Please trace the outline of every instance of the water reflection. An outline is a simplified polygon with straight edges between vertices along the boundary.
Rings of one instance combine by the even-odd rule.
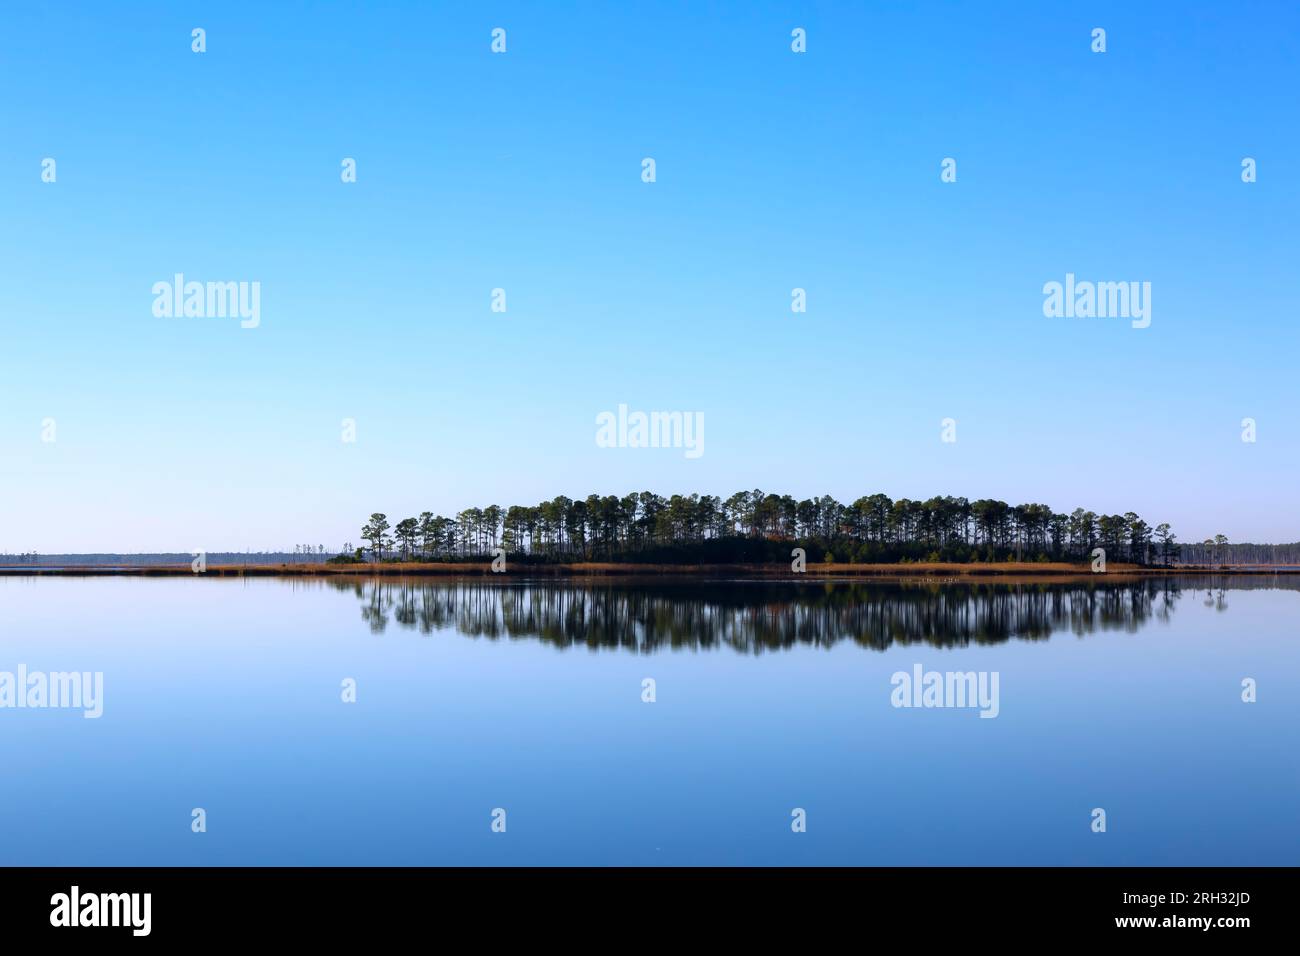
[[[1227,610],[1227,588],[1300,588],[1300,581],[1286,578],[1180,576],[1115,582],[1087,581],[1042,584],[870,582],[676,581],[493,582],[482,580],[328,578],[294,582],[295,587],[325,587],[355,593],[363,619],[373,633],[383,633],[392,625],[426,634],[449,628],[476,638],[536,639],[560,648],[623,649],[646,654],[662,650],[704,650],[726,647],[749,655],[800,645],[827,647],[846,640],[874,650],[917,643],[946,647],[1001,643],[1013,639],[1043,641],[1059,630],[1082,636],[1101,630],[1135,631],[1152,621],[1167,621],[1186,596],[1220,612]]]

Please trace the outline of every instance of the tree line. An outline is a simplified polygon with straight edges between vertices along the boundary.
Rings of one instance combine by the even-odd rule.
[[[859,562],[903,561],[1086,560],[1096,548],[1104,548],[1108,560],[1167,565],[1178,559],[1181,547],[1168,522],[1152,526],[1135,513],[1099,514],[1079,507],[1067,514],[1038,503],[1011,505],[1000,500],[941,496],[922,501],[871,494],[844,505],[829,495],[801,500],[756,489],[722,497],[700,494],[663,496],[648,491],[619,496],[594,494],[576,500],[563,496],[535,505],[473,507],[449,517],[427,512],[392,523],[384,513],[373,513],[360,534],[369,546],[334,560],[448,560],[482,558],[500,549],[515,558],[536,561],[609,560],[662,561],[747,561],[788,560],[791,546],[808,546],[808,559]]]
[[[1259,565],[1279,567],[1300,567],[1300,543],[1268,544],[1246,543],[1230,543],[1224,535],[1217,535],[1213,539],[1183,544],[1182,560],[1190,564],[1219,565]]]

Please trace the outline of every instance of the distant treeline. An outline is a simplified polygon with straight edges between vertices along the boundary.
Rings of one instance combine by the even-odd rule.
[[[570,499],[564,496],[535,505],[474,507],[449,518],[429,512],[392,523],[384,513],[373,514],[360,533],[369,546],[334,560],[480,559],[500,548],[517,560],[550,561],[595,560],[659,563],[746,563],[790,560],[792,546],[806,547],[809,562],[999,561],[1011,558],[1039,561],[1088,559],[1095,548],[1104,548],[1108,560],[1170,565],[1180,558],[1180,545],[1167,522],[1151,526],[1135,513],[1105,515],[1079,508],[1066,514],[1037,503],[1013,505],[997,500],[940,496],[923,501],[873,494],[844,505],[828,495],[802,500],[756,490],[739,492],[727,498],[696,494],[665,497],[649,492]]]
[[[1300,543],[1277,544],[1221,543],[1206,541],[1202,543],[1182,543],[1181,563],[1201,565],[1241,565],[1300,566]]]
[[[29,552],[15,554],[0,552],[0,567],[164,567],[190,565],[195,561],[193,553],[140,553],[128,554],[106,553],[66,554],[44,554]],[[208,565],[255,565],[309,563],[324,561],[328,553],[323,545],[292,552],[209,552],[204,556]]]

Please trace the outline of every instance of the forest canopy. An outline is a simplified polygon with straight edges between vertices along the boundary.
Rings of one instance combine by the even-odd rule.
[[[701,494],[663,496],[647,491],[622,496],[593,494],[576,500],[563,496],[535,505],[473,507],[449,517],[428,512],[392,523],[384,513],[373,514],[360,533],[367,546],[341,556],[339,560],[450,560],[479,558],[501,550],[515,558],[534,561],[743,562],[787,559],[792,546],[806,546],[810,561],[889,562],[907,561],[1086,560],[1097,547],[1105,550],[1108,560],[1167,565],[1178,557],[1180,545],[1167,522],[1152,526],[1135,513],[1103,515],[1079,507],[1067,514],[1036,503],[1013,505],[997,500],[942,496],[922,501],[871,494],[844,505],[829,495],[802,500],[757,490],[738,492],[727,498]]]

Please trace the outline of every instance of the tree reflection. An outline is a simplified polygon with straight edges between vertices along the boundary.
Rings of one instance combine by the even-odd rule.
[[[926,644],[942,648],[1020,640],[1041,641],[1062,630],[1080,637],[1107,629],[1132,633],[1153,621],[1168,622],[1183,596],[1204,590],[1207,606],[1226,611],[1226,588],[1297,587],[1295,582],[1249,578],[1171,578],[1026,584],[992,582],[924,584],[910,582],[656,581],[511,582],[487,583],[481,580],[325,578],[321,585],[356,594],[363,620],[374,634],[383,633],[391,622],[426,635],[449,629],[474,638],[536,639],[560,648],[623,649],[645,654],[665,650],[706,650],[723,647],[750,654],[802,645],[826,648],[846,640],[879,651],[895,645]]]

